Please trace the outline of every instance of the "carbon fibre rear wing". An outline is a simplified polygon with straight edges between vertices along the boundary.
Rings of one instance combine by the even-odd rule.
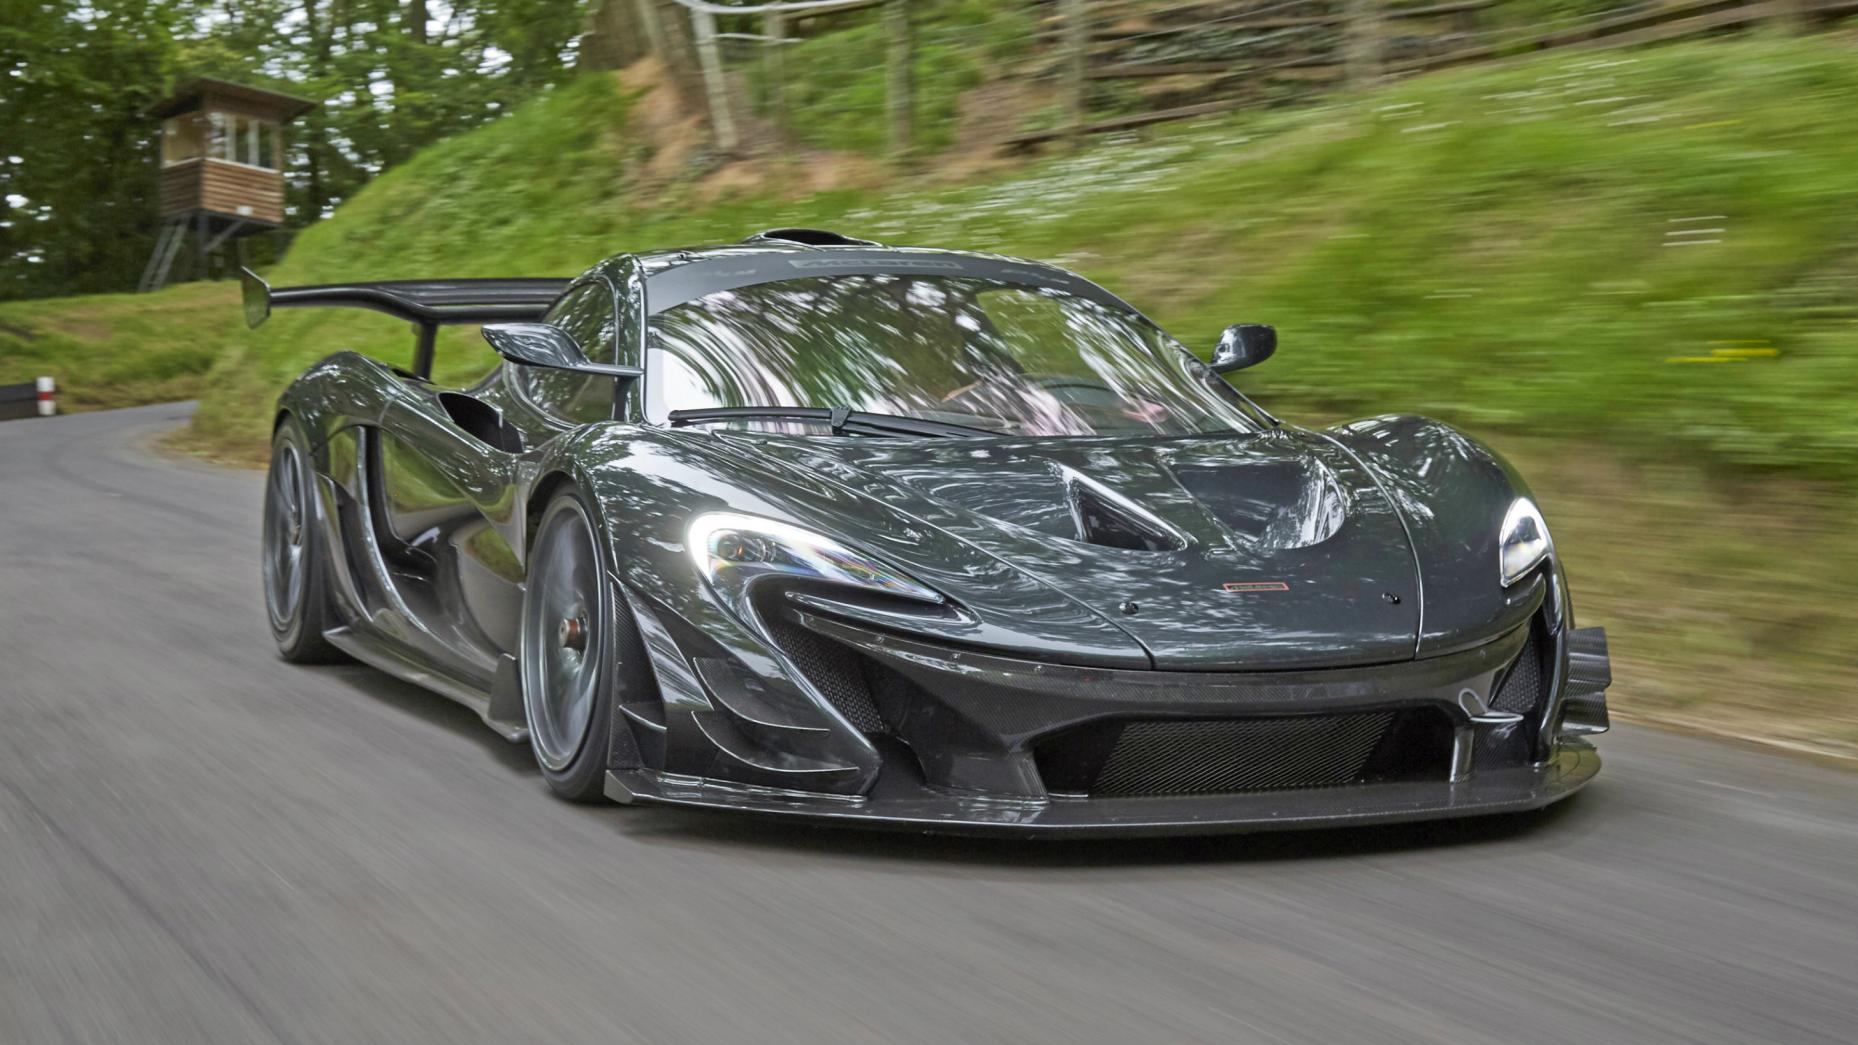
[[[273,308],[302,307],[347,307],[379,311],[416,325],[416,350],[411,371],[420,378],[430,378],[437,327],[539,319],[571,282],[564,278],[460,279],[368,282],[273,288],[249,269],[240,269],[245,320],[254,329],[268,318]]]

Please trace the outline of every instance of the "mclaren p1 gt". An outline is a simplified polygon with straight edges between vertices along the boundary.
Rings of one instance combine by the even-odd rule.
[[[304,371],[279,400],[263,523],[263,584],[271,628],[287,661],[351,657],[467,704],[507,740],[530,745],[547,785],[566,799],[675,804],[933,832],[1182,833],[1423,819],[1545,807],[1593,777],[1610,673],[1603,632],[1575,627],[1563,567],[1529,487],[1498,454],[1444,423],[1389,415],[1313,430],[1282,423],[1227,379],[1275,352],[1276,332],[1258,323],[1229,327],[1205,363],[1133,307],[1088,279],[1036,261],[963,251],[892,247],[816,230],[784,229],[721,247],[616,255],[574,279],[384,281],[275,289],[244,273],[248,323],[282,306],[373,308],[413,323],[418,338],[409,370],[341,351]],[[429,380],[438,326],[477,324],[501,361],[471,388],[442,388]]]

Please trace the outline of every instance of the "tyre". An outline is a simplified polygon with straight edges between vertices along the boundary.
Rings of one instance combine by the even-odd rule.
[[[610,745],[618,670],[613,651],[637,646],[620,630],[633,628],[630,614],[618,605],[607,577],[598,529],[584,499],[570,488],[555,495],[545,508],[532,550],[524,595],[518,655],[524,703],[532,749],[546,783],[559,797],[578,802],[602,801]]]
[[[323,636],[332,621],[326,578],[326,545],[315,529],[314,474],[307,439],[295,418],[287,418],[276,432],[267,479],[262,528],[262,564],[265,598],[271,630],[283,659],[295,663],[329,663],[348,659]]]

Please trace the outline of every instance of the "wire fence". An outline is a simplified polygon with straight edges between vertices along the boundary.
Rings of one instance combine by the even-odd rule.
[[[969,123],[984,127],[979,144],[1026,146],[1244,108],[1290,104],[1324,91],[1366,88],[1394,77],[1561,48],[1642,44],[1781,21],[1803,30],[1858,11],[1858,0],[1340,0],[788,0],[737,3],[718,0],[604,0],[582,49],[611,65],[656,53],[688,99],[706,108],[719,151],[732,155],[802,139],[830,145],[834,136],[871,142],[899,160],[944,146]],[[978,104],[959,97],[980,84],[991,90]]]

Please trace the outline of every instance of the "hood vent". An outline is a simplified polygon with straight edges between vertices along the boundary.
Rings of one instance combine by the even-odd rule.
[[[1350,499],[1332,470],[1318,461],[1252,462],[1241,467],[1221,466],[1172,469],[1177,482],[1217,519],[1256,548],[1286,550],[1313,546],[1332,538],[1347,518]]]
[[[743,240],[743,244],[788,243],[810,246],[881,246],[874,241],[858,238],[827,230],[804,228],[776,228],[750,235]]]
[[[1185,549],[1189,543],[1185,536],[1161,519],[1122,495],[1068,467],[1058,466],[1059,477],[1064,486],[1069,509],[1081,542],[1119,549],[1143,551],[1177,551]]]

